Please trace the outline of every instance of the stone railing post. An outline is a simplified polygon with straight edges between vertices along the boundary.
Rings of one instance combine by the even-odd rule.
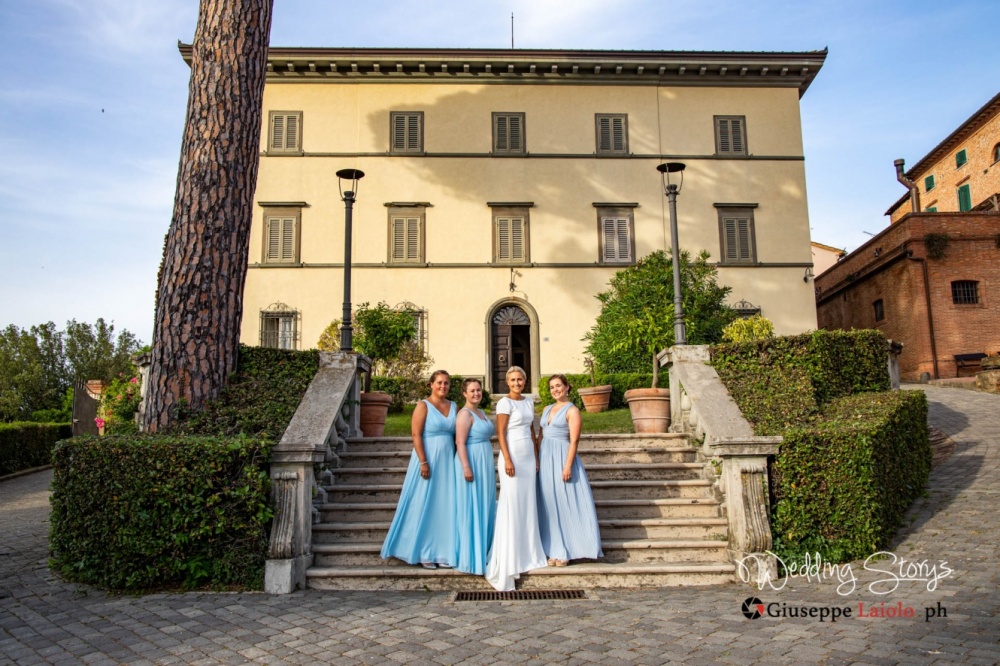
[[[133,355],[131,359],[134,366],[138,369],[140,382],[140,402],[136,413],[134,417],[136,423],[141,429],[142,425],[142,420],[141,416],[144,412],[146,399],[148,388],[148,381],[152,358],[151,352],[145,352]]]
[[[275,594],[285,594],[306,586],[306,570],[312,565],[313,557],[311,546],[313,515],[313,499],[315,484],[314,465],[332,460],[334,455],[331,445],[335,446],[342,435],[350,432],[350,424],[359,422],[357,401],[352,397],[358,395],[357,378],[358,360],[366,358],[353,353],[321,352],[319,368],[281,439],[271,452],[272,503],[274,514],[265,573],[265,591]]]
[[[888,369],[890,380],[892,390],[900,390],[900,381],[899,358],[904,346],[902,342],[890,339],[888,342]]]
[[[742,415],[715,370],[709,364],[709,348],[705,346],[674,346],[661,356],[661,364],[669,366],[671,395],[676,397],[671,403],[673,429],[702,439],[702,454],[710,461],[716,462],[721,469],[716,481],[718,491],[723,497],[728,526],[730,559],[739,564],[740,575],[746,580],[761,580],[767,576],[777,577],[777,560],[766,552],[772,547],[767,470],[768,457],[777,455],[782,438],[755,436],[750,425]]]

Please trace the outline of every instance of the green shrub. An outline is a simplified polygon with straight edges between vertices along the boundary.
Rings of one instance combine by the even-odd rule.
[[[738,343],[765,340],[774,336],[773,323],[768,319],[758,314],[748,317],[741,317],[734,320],[722,329],[722,338],[725,342]]]
[[[811,414],[833,399],[857,393],[887,391],[890,387],[887,362],[887,341],[881,332],[872,330],[838,331],[821,330],[802,335],[777,337],[761,341],[716,345],[711,348],[711,362],[744,414],[757,415],[756,434],[780,434],[780,428]],[[782,387],[783,377],[790,378],[789,387]],[[808,380],[809,388],[802,379],[803,373]]]
[[[319,358],[317,350],[293,351],[241,345],[237,367],[228,384],[217,400],[210,402],[199,412],[182,411],[173,432],[180,434],[192,434],[216,436],[239,435],[278,441],[282,436],[319,367]]]
[[[928,437],[926,396],[920,390],[861,394],[837,399],[828,403],[813,424],[788,428],[773,468],[772,480],[775,503],[772,509],[776,552],[787,562],[801,559],[805,553],[818,553],[828,561],[841,562],[865,557],[888,546],[908,506],[921,492],[929,477],[931,453]]]
[[[0,424],[0,476],[31,468],[50,464],[54,445],[58,441],[72,436],[71,424],[64,423],[12,422]]]
[[[261,587],[271,512],[267,499],[269,484],[267,468],[270,441],[240,437],[215,438],[161,435],[123,435],[98,438],[87,436],[62,441],[55,447],[51,524],[52,566],[68,580],[96,585],[111,590],[142,590],[167,586]]]
[[[101,413],[105,421],[105,434],[133,434],[138,432],[135,416],[141,401],[141,380],[137,371],[131,374],[123,373],[112,379],[110,383],[105,387],[101,397]]]
[[[635,372],[607,373],[595,372],[594,379],[597,386],[610,384],[612,388],[608,409],[619,409],[627,406],[624,400],[624,392],[636,388],[650,388],[653,376],[649,373]],[[583,409],[583,401],[576,389],[591,386],[591,377],[589,373],[580,374],[567,374],[566,376],[571,385],[570,398],[578,408]],[[545,406],[554,402],[548,386],[551,376],[546,375],[540,379],[537,387],[541,405]],[[667,386],[667,372],[662,372],[660,379],[661,386]]]

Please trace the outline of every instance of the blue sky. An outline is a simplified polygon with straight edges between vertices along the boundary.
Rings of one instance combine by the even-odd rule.
[[[515,41],[518,48],[801,51],[830,48],[827,62],[801,102],[812,239],[852,250],[888,223],[882,213],[905,191],[894,179],[892,160],[901,156],[911,165],[1000,90],[1000,59],[996,55],[996,7],[990,0],[945,2],[880,0],[806,1],[619,0],[615,2],[532,0],[462,2],[275,0],[271,42],[275,46],[509,47],[511,11],[515,14]],[[0,247],[0,326],[104,318],[150,341],[156,273],[172,206],[189,74],[176,49],[177,41],[191,42],[197,16],[198,0],[7,0],[0,3],[0,222],[5,242]]]

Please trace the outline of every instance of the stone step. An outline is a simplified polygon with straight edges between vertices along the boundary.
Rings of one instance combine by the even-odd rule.
[[[688,463],[666,462],[668,463],[632,463],[598,464],[587,466],[587,476],[592,481],[635,480],[700,479],[705,463],[692,462]],[[351,485],[404,483],[407,467],[343,467],[333,469],[334,485],[341,484]]]
[[[595,502],[600,500],[659,499],[668,498],[711,499],[711,481],[704,479],[692,479],[690,480],[626,480],[594,481],[590,483]],[[398,501],[402,483],[392,483],[378,484],[368,483],[366,484],[336,484],[324,487],[333,503],[394,503]]]
[[[697,449],[689,446],[677,447],[657,447],[603,447],[578,450],[585,467],[597,464],[632,463],[696,463]],[[344,453],[339,455],[338,468],[404,467],[408,466],[411,450],[401,451],[381,451]],[[494,450],[494,457],[498,456],[498,451]]]
[[[390,522],[395,514],[397,502],[359,502],[355,503],[341,502],[328,502],[319,506],[322,522]]]
[[[658,518],[654,519],[621,519],[599,520],[601,538],[614,541],[627,540],[662,539],[684,540],[689,539],[724,538],[728,526],[724,518]],[[313,526],[313,543],[383,543],[392,521],[349,522],[324,522]]]
[[[716,562],[728,562],[727,540],[693,539],[602,539],[603,561],[608,563],[641,562],[688,562],[693,561]],[[381,568],[408,567],[407,563],[391,558],[385,561],[381,557],[382,541],[370,542],[357,541],[333,543],[317,542],[313,542],[312,549],[315,567],[374,567]]]
[[[585,433],[581,435],[579,446],[581,450],[597,448],[672,447],[689,447],[689,435],[681,433],[638,434],[634,433],[618,434],[589,434]],[[343,453],[368,452],[406,451],[412,450],[412,438],[407,437],[348,438],[342,451],[338,450],[338,454]],[[495,438],[493,448],[497,448]]]
[[[608,564],[602,563],[578,562],[566,567],[547,567],[522,574],[517,584],[519,589],[569,589],[661,587],[687,585],[707,585],[733,582],[735,578],[735,566],[729,563],[705,562],[666,563],[660,562]],[[465,574],[452,570],[425,570],[419,566],[398,566],[350,567],[331,567],[315,566],[306,571],[308,588],[330,590],[493,590],[483,577]]]
[[[677,498],[655,499],[630,499],[613,499],[595,500],[596,507],[599,519],[622,519],[704,517],[716,517],[720,515],[721,507],[717,500],[709,498]]]

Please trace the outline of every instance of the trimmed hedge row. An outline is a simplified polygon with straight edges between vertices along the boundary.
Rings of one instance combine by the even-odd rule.
[[[267,498],[269,482],[267,469],[270,441],[240,437],[194,437],[167,435],[124,435],[99,438],[87,436],[62,441],[55,447],[51,526],[52,566],[68,580],[96,585],[109,590],[143,590],[173,586],[191,588],[200,586],[261,588],[271,513]]]
[[[71,423],[59,423],[13,422],[0,424],[0,476],[6,475],[26,469],[47,465],[51,463],[53,448],[58,440],[72,437]]]
[[[611,384],[612,388],[609,404],[609,409],[615,409],[627,407],[624,398],[624,392],[636,388],[649,388],[652,384],[652,373],[595,373],[596,386]],[[578,408],[583,409],[583,402],[578,393],[577,388],[590,386],[590,374],[565,374],[571,385],[570,398]],[[540,403],[543,407],[554,402],[548,387],[550,376],[544,376],[539,380],[537,388],[540,398]],[[669,384],[668,375],[664,370],[659,377],[659,385],[666,388]]]
[[[711,363],[758,435],[781,435],[785,428],[817,415],[824,405],[834,399],[859,393],[887,391],[891,388],[887,362],[887,340],[881,332],[872,330],[838,331],[821,330],[802,335],[771,338],[763,341],[716,345],[711,348]]]
[[[773,510],[775,550],[786,562],[800,559],[805,553],[817,553],[831,562],[843,562],[866,557],[888,546],[910,503],[920,495],[929,477],[931,452],[928,436],[926,396],[920,390],[860,394],[837,399],[827,403],[814,423],[787,429],[772,471],[773,492],[776,500]]]

